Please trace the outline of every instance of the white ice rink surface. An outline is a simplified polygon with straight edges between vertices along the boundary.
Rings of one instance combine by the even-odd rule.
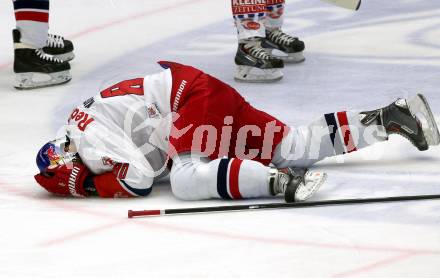
[[[51,1],[51,30],[74,40],[77,58],[71,63],[73,80],[65,86],[23,92],[12,89],[12,45],[11,30],[14,26],[11,1],[0,1],[0,109],[0,277],[117,277],[242,278],[253,277],[440,277],[440,201],[426,201],[388,204],[193,215],[157,218],[126,219],[127,210],[238,204],[251,203],[255,201],[228,202],[224,201],[185,202],[173,198],[168,184],[158,184],[148,198],[115,200],[55,198],[41,189],[32,178],[36,172],[35,155],[40,146],[54,136],[58,126],[65,122],[73,106],[114,82],[130,77],[136,77],[161,70],[154,62],[161,59],[173,60],[196,66],[234,86],[254,105],[273,114],[291,125],[305,124],[324,113],[348,109],[371,109],[385,106],[399,96],[422,91],[430,101],[438,121],[440,113],[440,2],[436,0],[365,0],[359,12],[351,12],[314,0],[287,1],[285,31],[300,36],[306,43],[306,63],[286,66],[284,79],[279,83],[268,85],[238,84],[233,81],[232,73],[236,42],[229,0],[77,0],[73,1]],[[328,172],[329,180],[313,200],[391,196],[415,194],[440,194],[440,147],[419,154],[407,141],[392,137],[390,141],[342,158],[325,161],[315,167]]]

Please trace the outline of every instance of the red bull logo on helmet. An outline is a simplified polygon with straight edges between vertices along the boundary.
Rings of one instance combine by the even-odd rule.
[[[60,155],[57,153],[56,148],[54,145],[51,145],[47,150],[46,154],[50,162],[50,165],[57,165],[61,159]]]

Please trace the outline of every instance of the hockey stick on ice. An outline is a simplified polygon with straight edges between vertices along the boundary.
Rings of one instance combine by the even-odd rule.
[[[361,0],[320,0],[331,4],[348,9],[354,10],[357,11],[360,7],[361,3]]]
[[[286,203],[269,203],[255,204],[241,205],[223,206],[201,207],[171,209],[153,210],[142,210],[140,211],[128,210],[128,218],[147,216],[153,216],[172,215],[196,213],[225,212],[254,210],[271,209],[301,208],[325,206],[340,205],[348,205],[367,204],[378,203],[397,202],[408,201],[429,200],[440,199],[440,195],[414,195],[410,196],[381,197],[377,198],[349,199],[330,200],[310,202]]]

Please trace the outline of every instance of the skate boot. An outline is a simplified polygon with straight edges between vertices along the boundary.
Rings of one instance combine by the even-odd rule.
[[[366,125],[373,124],[383,125],[388,135],[393,134],[398,134],[406,138],[416,147],[421,151],[427,150],[430,146],[434,146],[440,144],[440,136],[438,128],[426,98],[421,94],[417,94],[416,96],[410,99],[399,99],[388,106],[381,109],[361,113],[361,122]]]
[[[287,63],[299,63],[305,60],[303,53],[305,46],[304,42],[300,40],[296,37],[293,37],[285,33],[280,29],[276,29],[271,31],[266,30],[266,39],[262,43],[262,47],[266,48],[270,54],[271,54]]]
[[[287,202],[295,202],[304,201],[310,198],[320,187],[325,181],[327,177],[326,173],[319,172],[306,169],[299,169],[287,168],[282,170],[275,169],[271,169],[269,175],[269,186],[271,195],[284,194],[285,200]]]
[[[71,61],[75,56],[73,52],[74,48],[73,43],[69,40],[64,39],[64,37],[58,35],[48,34],[48,38],[45,47],[43,47],[43,51],[47,54],[51,55],[58,59],[62,61]]]
[[[237,66],[237,70],[235,76],[235,80],[247,82],[272,82],[280,80],[283,76],[281,70],[284,66],[283,61],[269,54],[265,49],[261,47],[262,38],[254,38],[251,40],[239,43],[237,52],[235,58],[235,62]]]
[[[44,53],[42,49],[36,49],[21,42],[21,34],[16,28],[13,32],[14,48],[14,70],[16,77],[14,87],[18,89],[31,89],[56,85],[65,83],[71,80],[70,70],[70,66],[68,62],[64,62]]]

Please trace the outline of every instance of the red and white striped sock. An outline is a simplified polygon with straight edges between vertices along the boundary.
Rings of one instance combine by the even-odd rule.
[[[257,197],[267,196],[271,196],[269,190],[268,182],[269,168],[258,162],[250,160],[242,160],[234,158],[222,158],[218,164],[217,181],[217,192],[222,199],[237,199]]]
[[[13,2],[17,29],[19,29],[21,33],[21,42],[30,46],[37,48],[43,48],[46,44],[48,33],[49,9],[49,0],[14,0]]]

